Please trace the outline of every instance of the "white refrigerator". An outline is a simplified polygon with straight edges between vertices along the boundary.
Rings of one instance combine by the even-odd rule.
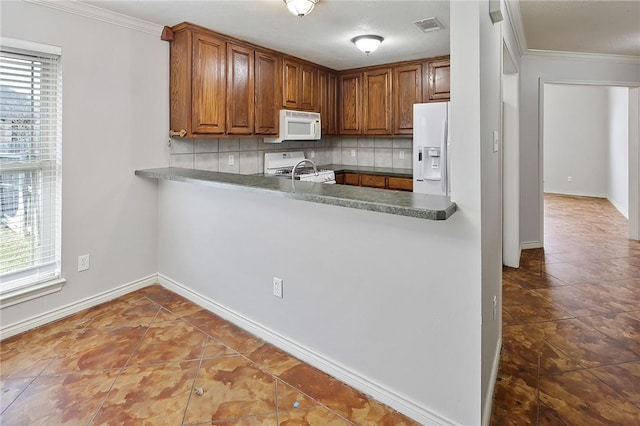
[[[450,196],[450,180],[449,176],[450,164],[448,153],[449,145],[448,129],[449,109],[450,102],[428,103],[414,104],[413,125],[413,192],[446,196]]]

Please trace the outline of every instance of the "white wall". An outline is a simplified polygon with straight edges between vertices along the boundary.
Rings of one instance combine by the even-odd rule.
[[[542,242],[541,227],[540,173],[539,124],[539,110],[538,99],[540,79],[554,82],[567,81],[574,82],[578,81],[618,83],[640,82],[640,64],[549,58],[544,58],[530,55],[526,55],[521,58],[520,127],[520,159],[521,187],[520,196],[521,202],[520,231],[522,244],[527,247],[539,246]]]
[[[629,217],[629,236],[633,239],[640,240],[640,140],[640,129],[638,116],[640,118],[640,88],[629,89],[629,123],[628,127],[629,135]]]
[[[489,1],[478,2],[480,27],[479,35],[480,51],[480,147],[481,169],[481,211],[482,295],[481,400],[483,404],[482,411],[485,422],[490,410],[498,364],[501,334],[502,252],[502,167],[501,148],[494,152],[493,142],[494,132],[498,132],[498,137],[502,141],[502,94],[501,90],[503,45],[502,24],[492,24],[489,14]],[[497,305],[495,318],[493,303],[495,297]]]
[[[609,97],[609,113],[608,117],[609,129],[608,139],[609,157],[609,166],[607,198],[624,216],[628,218],[629,200],[629,88],[623,87],[612,87],[608,89]]]
[[[604,86],[568,85],[545,84],[544,99],[544,145],[543,149],[544,161],[544,192],[607,198],[609,186],[609,138],[610,134],[609,115],[609,88]],[[567,181],[570,176],[572,181]]]
[[[157,183],[134,177],[134,169],[166,165],[168,156],[165,152],[168,124],[168,45],[156,36],[24,2],[1,2],[1,36],[62,46],[63,87],[63,136],[62,275],[68,282],[60,292],[1,310],[3,329],[35,316],[156,273]],[[91,253],[91,270],[77,273],[77,255]]]

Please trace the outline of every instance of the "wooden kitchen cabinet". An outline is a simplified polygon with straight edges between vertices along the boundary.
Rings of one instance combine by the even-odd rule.
[[[317,68],[310,65],[304,64],[301,66],[300,81],[300,109],[307,111],[316,111],[317,109],[316,103],[317,79]]]
[[[292,61],[288,59],[283,59],[283,69],[282,92],[283,97],[282,102],[282,107],[290,109],[298,109],[300,104],[299,98],[300,100],[300,83],[299,85],[301,70],[301,65],[297,62]]]
[[[358,186],[405,191],[413,192],[413,179],[409,177],[390,176],[374,174],[345,172],[336,172],[336,184],[342,184],[354,186]]]
[[[274,54],[260,51],[255,51],[255,134],[260,135],[275,135],[278,133],[279,119],[280,85],[281,70],[280,66],[281,60],[279,56]]]
[[[391,68],[382,68],[363,72],[363,104],[362,109],[364,114],[363,127],[363,135],[390,135],[392,131],[392,73]]]
[[[282,106],[288,109],[298,109],[311,111],[316,109],[316,90],[317,68],[307,64],[303,64],[289,59],[284,59],[283,64],[282,95],[283,95]]]
[[[185,131],[187,136],[198,134],[223,134],[225,130],[226,104],[226,42],[222,39],[194,29],[188,25],[179,25],[174,28],[174,38],[170,47],[170,126],[172,131],[176,132]]]
[[[336,108],[338,85],[337,75],[325,69],[318,69],[318,109],[320,113],[322,129],[322,135],[333,135],[337,134],[337,115]]]
[[[344,184],[347,185],[360,186],[360,174],[354,173],[345,173],[344,176]]]
[[[423,72],[426,76],[425,90],[423,94],[425,101],[450,101],[450,59],[445,59],[430,61],[423,65]]]
[[[227,111],[226,134],[240,134],[249,135],[254,133],[254,95],[254,50],[241,46],[236,45],[231,43],[227,43],[227,98],[226,103]]]
[[[389,176],[387,180],[387,187],[388,189],[408,191],[413,191],[413,179],[411,178],[399,177],[395,177]]]
[[[393,119],[394,126],[393,133],[399,135],[413,135],[413,104],[422,102],[422,67],[420,63],[395,67],[393,73],[394,121]]]
[[[318,69],[318,94],[317,99],[320,115],[321,113],[321,125],[322,135],[337,135],[337,75],[325,69]]]
[[[342,135],[358,135],[362,133],[361,121],[362,117],[362,73],[356,73],[352,74],[344,74],[339,76],[339,133]]]
[[[382,189],[386,188],[386,181],[387,177],[380,175],[376,175],[360,174],[360,185],[365,187],[382,188]]]

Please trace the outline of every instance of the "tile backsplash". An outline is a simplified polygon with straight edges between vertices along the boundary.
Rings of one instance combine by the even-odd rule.
[[[318,141],[290,141],[279,144],[264,143],[261,138],[189,139],[175,138],[171,140],[169,166],[242,174],[263,173],[265,152],[304,150],[306,158],[312,159],[317,165],[331,164],[412,169],[412,138],[386,138],[360,137],[356,138],[328,137]]]

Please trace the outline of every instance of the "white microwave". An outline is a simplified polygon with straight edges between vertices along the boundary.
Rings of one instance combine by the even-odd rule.
[[[321,139],[321,123],[320,114],[315,112],[308,112],[282,109],[279,113],[279,134],[277,138],[264,138],[264,143],[280,143],[287,140],[303,141],[308,140],[317,140]]]

